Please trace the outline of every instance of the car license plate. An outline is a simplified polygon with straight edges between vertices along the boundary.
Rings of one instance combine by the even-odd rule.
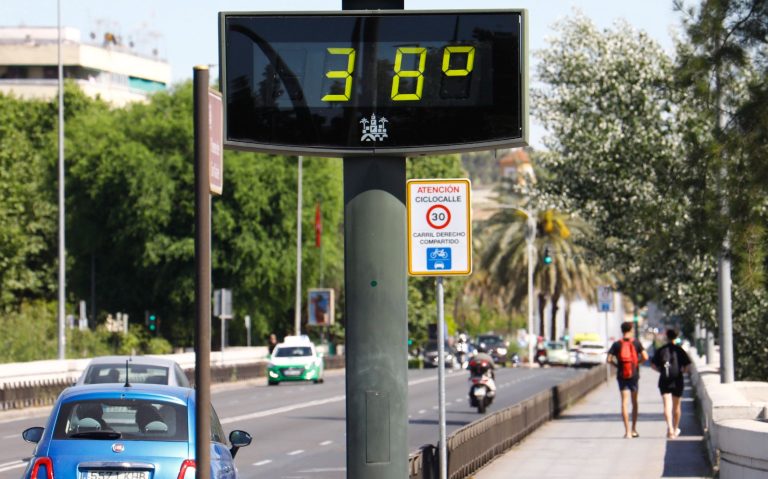
[[[120,471],[100,470],[98,471],[88,471],[86,475],[86,479],[149,479],[149,471]]]
[[[283,374],[286,376],[298,376],[300,375],[302,371],[298,369],[287,369],[283,371]]]

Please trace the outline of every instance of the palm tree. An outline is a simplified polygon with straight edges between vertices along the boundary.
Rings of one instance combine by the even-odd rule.
[[[580,219],[549,209],[536,213],[537,234],[534,245],[539,253],[534,270],[534,280],[539,309],[539,330],[543,333],[545,329],[545,308],[548,301],[551,305],[550,318],[550,339],[557,339],[556,318],[560,298],[566,299],[566,303],[578,297],[593,303],[594,288],[600,283],[601,277],[595,266],[587,262],[585,248],[574,239],[587,236],[591,233],[586,223]],[[508,310],[519,308],[527,297],[527,251],[526,232],[527,214],[522,209],[501,209],[484,223],[478,235],[483,237],[480,256],[481,264],[488,272],[487,282],[495,294],[502,298]],[[549,265],[541,260],[546,249],[553,261]]]

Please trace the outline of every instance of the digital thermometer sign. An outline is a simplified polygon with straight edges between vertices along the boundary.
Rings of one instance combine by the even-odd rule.
[[[421,154],[486,149],[526,145],[528,117],[526,11],[501,10],[448,12],[370,11],[322,13],[220,13],[221,82],[225,103],[225,146],[254,151],[341,156],[360,154]]]

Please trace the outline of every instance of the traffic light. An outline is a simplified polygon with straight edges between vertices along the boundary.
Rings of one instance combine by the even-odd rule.
[[[544,249],[543,264],[548,265],[552,264],[553,260],[553,259],[550,252],[549,247],[545,247]]]
[[[157,332],[157,318],[156,314],[152,313],[149,313],[148,320],[148,327],[149,331],[153,334]]]

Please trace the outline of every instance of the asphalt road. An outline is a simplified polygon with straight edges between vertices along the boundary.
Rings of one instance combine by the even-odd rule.
[[[241,478],[300,479],[345,479],[345,413],[344,376],[342,371],[327,371],[325,383],[316,385],[311,383],[284,384],[274,387],[267,386],[263,380],[217,386],[212,389],[212,400],[226,431],[243,428],[255,437],[252,445],[239,451],[236,461]],[[409,371],[409,450],[414,451],[424,444],[436,444],[439,434],[438,417],[437,372],[433,370]],[[500,369],[497,373],[498,396],[488,411],[490,412],[515,404],[580,372],[564,368],[528,369]],[[33,447],[21,439],[21,430],[36,425],[44,425],[47,409],[29,410],[21,417],[0,416],[0,478],[19,478]],[[480,418],[476,410],[469,407],[467,399],[467,371],[453,371],[446,376],[446,421],[448,433]]]

